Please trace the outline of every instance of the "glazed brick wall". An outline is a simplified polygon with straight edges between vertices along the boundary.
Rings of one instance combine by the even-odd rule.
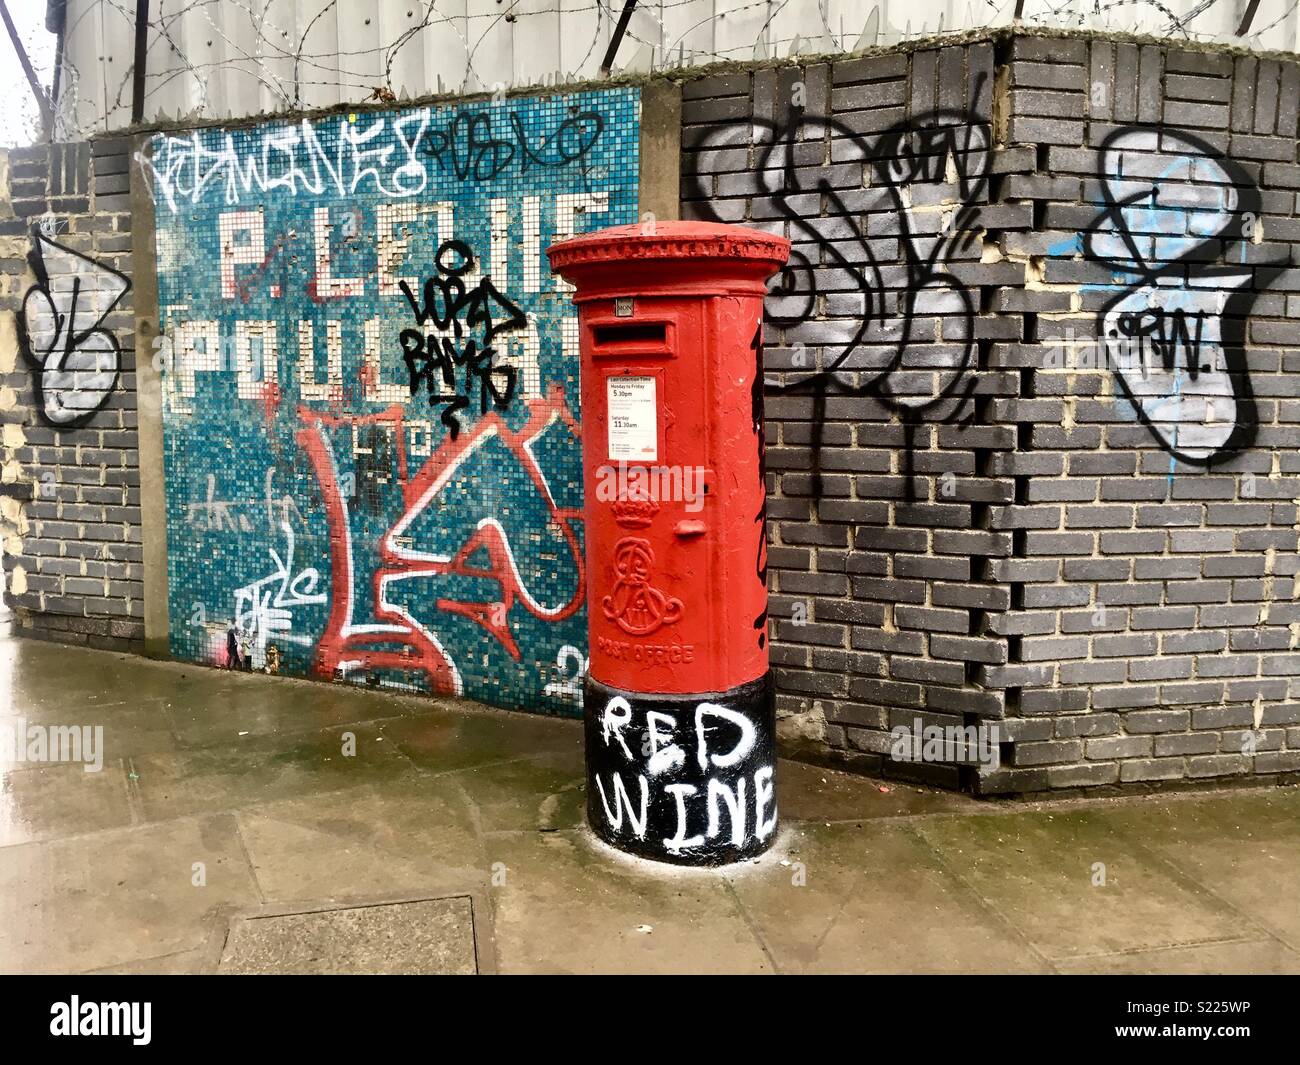
[[[998,35],[972,44],[808,65],[717,73],[683,84],[682,213],[784,232],[809,259],[770,299],[766,343],[772,643],[781,715],[848,762],[988,793],[1288,772],[1300,769],[1296,574],[1300,316],[1296,144],[1300,68],[1291,63],[1084,38]],[[1109,306],[1174,306],[1156,290],[1128,293],[1133,275],[1104,257],[1127,248],[1106,215],[1107,194],[1137,176],[1162,190],[1148,223],[1123,214],[1163,286],[1173,286],[1205,329],[1242,330],[1241,362],[1190,386],[1189,410],[1205,406],[1205,425],[1187,425],[1182,446],[1155,400],[1130,400],[1096,344]],[[923,724],[998,724],[1003,764],[995,771],[890,760],[890,728]],[[1215,313],[1208,268],[1231,269],[1254,302]],[[1253,390],[1255,412],[1230,446],[1216,451],[1217,418],[1241,408],[1242,389]],[[982,135],[991,129],[984,168],[970,161]],[[820,369],[834,387],[798,386]],[[965,289],[965,313],[940,295]]]
[[[1098,40],[1044,41],[1020,38],[1012,45],[1007,137],[1039,144],[1035,170],[1006,177],[1001,195],[1033,204],[1035,232],[1001,236],[1008,257],[1027,257],[1043,301],[1026,321],[1026,345],[998,345],[991,364],[1019,370],[1022,396],[998,415],[1013,423],[1026,447],[1014,457],[1018,504],[996,519],[1017,538],[1017,611],[1006,620],[1019,686],[1006,723],[1017,739],[1012,767],[986,786],[1012,790],[1290,772],[1300,769],[1300,662],[1295,591],[1300,423],[1300,272],[1295,270],[1300,176],[1296,163],[1300,68],[1294,63]],[[1161,189],[1167,200],[1194,203],[1210,190],[1183,183],[1168,163],[1192,137],[1232,161],[1234,197],[1199,203],[1243,216],[1248,196],[1259,219],[1240,217],[1207,254],[1241,271],[1254,305],[1232,324],[1242,330],[1242,364],[1232,373],[1235,394],[1251,389],[1257,411],[1239,450],[1206,468],[1173,458],[1116,398],[1116,375],[1106,368],[1049,368],[1045,352],[1087,332],[1112,291],[1108,266],[1060,249],[1096,215],[1102,171],[1099,148],[1118,128],[1160,137]],[[1178,266],[1165,283],[1196,273],[1190,262]]]
[[[7,600],[20,635],[119,650],[140,651],[143,647],[143,584],[134,363],[134,322],[130,291],[103,323],[121,345],[121,373],[117,385],[88,423],[78,428],[55,428],[38,416],[32,367],[18,350],[17,322],[25,296],[36,280],[28,260],[33,225],[40,224],[53,240],[128,277],[132,274],[128,142],[120,139],[19,149],[9,152],[0,194],[0,258],[3,262],[3,287],[0,291],[0,421],[3,425],[0,489],[0,524],[3,528]]]

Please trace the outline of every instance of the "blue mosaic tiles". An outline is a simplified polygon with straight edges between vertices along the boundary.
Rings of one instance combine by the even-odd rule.
[[[170,346],[163,401],[171,651],[176,657],[209,663],[467,695],[500,706],[577,711],[586,654],[582,544],[578,332],[567,286],[548,272],[543,249],[569,234],[637,220],[639,92],[616,90],[362,113],[157,136],[149,152],[155,191],[160,320]]]

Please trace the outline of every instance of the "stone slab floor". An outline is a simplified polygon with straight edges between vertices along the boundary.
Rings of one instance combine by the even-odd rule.
[[[888,972],[1300,972],[1300,789],[1275,787],[1162,796],[1008,804],[983,802],[782,761],[777,775],[784,828],[775,849],[761,861],[725,871],[676,872],[624,858],[595,843],[583,829],[582,752],[579,724],[440,701],[222,671],[11,639],[0,642],[0,725],[103,725],[103,770],[90,774],[77,764],[0,763],[0,972]],[[355,757],[342,753],[348,732],[355,736]]]

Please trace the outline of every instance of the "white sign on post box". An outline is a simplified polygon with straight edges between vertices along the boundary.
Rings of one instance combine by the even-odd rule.
[[[656,379],[650,376],[612,376],[607,378],[608,458],[612,461],[657,462],[657,428]]]

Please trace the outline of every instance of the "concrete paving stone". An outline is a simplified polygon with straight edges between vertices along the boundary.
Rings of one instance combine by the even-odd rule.
[[[145,817],[152,821],[206,811],[234,809],[279,798],[341,789],[400,777],[415,770],[373,724],[324,729],[291,735],[235,737],[229,745],[198,748],[130,759],[127,766]],[[356,736],[356,756],[344,755],[345,732]]]
[[[177,751],[178,744],[162,700],[151,700],[141,704],[129,704],[105,709],[104,714],[94,713],[77,716],[74,720],[92,725],[103,724],[105,757],[117,760],[138,756]]]
[[[102,729],[104,760],[111,761],[139,755],[177,750],[177,743],[166,711],[161,700],[154,699],[138,703],[91,703],[70,706],[67,701],[38,705],[22,704],[20,709],[7,715],[0,715],[0,731],[8,730],[16,742],[18,730],[29,731],[36,727],[47,729],[71,726],[81,728]],[[4,767],[4,754],[8,749],[8,742],[0,745],[0,772]]]
[[[1279,936],[1295,951],[1300,954],[1300,906],[1295,895],[1300,884],[1300,789],[1288,787],[1224,793],[1171,801],[1118,807],[1108,814],[1108,821],[1119,834],[1155,851],[1200,885],[1241,912],[1263,923],[1272,934]]]
[[[95,833],[87,836],[0,848],[0,972],[77,973],[200,948],[211,934],[211,924],[227,908],[247,909],[259,903],[232,816],[216,815]]]
[[[1051,967],[994,912],[983,906],[973,892],[947,873],[928,846],[906,825],[868,822],[860,825],[799,824],[785,831],[772,851],[759,862],[727,874],[737,897],[781,971],[801,973],[862,973],[885,972],[948,973],[1047,972]],[[905,878],[890,874],[899,868],[908,870]]]
[[[234,975],[262,974],[305,975],[381,974],[386,975],[473,975],[477,971],[474,943],[474,924],[470,899],[458,897],[241,919],[233,922],[218,972]]]
[[[952,875],[959,877],[1050,960],[1102,953],[1224,940],[1242,935],[1241,919],[1219,901],[1184,884],[1153,856],[1108,827],[1106,810],[1062,808],[1049,812],[916,821],[915,829],[934,849]],[[1104,871],[1104,886],[1094,884]]]
[[[132,822],[126,777],[121,763],[106,763],[99,772],[87,772],[81,764],[41,765],[0,773],[0,847],[127,826]]]
[[[11,707],[34,706],[79,707],[103,704],[142,703],[157,698],[213,697],[238,685],[263,679],[191,665],[150,662],[148,668],[140,668],[141,659],[128,655],[26,640],[11,640],[0,643],[0,704]]]
[[[445,772],[510,760],[550,751],[571,751],[581,758],[583,738],[581,721],[573,719],[521,714],[506,714],[499,711],[435,709],[383,724],[384,734],[414,763],[433,772]]]
[[[305,682],[284,683],[285,691],[269,699],[265,687],[276,683],[277,678],[261,677],[216,693],[212,702],[199,698],[171,699],[167,708],[178,742],[185,747],[210,746],[230,742],[242,733],[255,736],[266,736],[369,722],[399,716],[408,710],[408,704],[389,699],[381,693],[344,686]],[[430,710],[438,705],[430,701]]]
[[[751,929],[724,876],[715,871],[669,871],[650,863],[613,854],[586,832],[498,834],[488,842],[488,857],[499,864],[499,884],[494,885],[496,951],[501,972],[513,973],[587,973],[610,974],[716,973],[758,974],[774,972],[773,964]]]
[[[619,855],[585,831],[581,723],[489,710],[473,703],[297,682],[22,641],[0,641],[0,723],[104,725],[104,771],[87,775],[80,764],[0,766],[0,972],[216,972],[232,914],[244,920],[232,969],[313,964],[342,971],[391,963],[345,928],[275,941],[266,916],[458,896],[472,901],[479,972],[1295,972],[1300,970],[1300,787],[1007,804],[879,781],[782,759],[776,779],[784,826],[770,855],[731,869],[683,871]],[[464,924],[443,914],[415,963],[465,972]],[[394,915],[391,943],[414,942]],[[343,755],[343,732],[356,736],[356,758]],[[207,885],[193,886],[194,862],[202,862]],[[1106,886],[1092,886],[1098,862],[1105,864]]]
[[[776,774],[779,811],[784,819],[825,822],[851,821],[946,812],[987,812],[987,805],[964,795],[940,792],[912,785],[863,777],[806,763],[781,758]]]
[[[190,975],[209,974],[215,972],[217,959],[212,957],[212,952],[206,948],[197,948],[151,958],[107,966],[92,971],[87,975]],[[224,939],[224,929],[221,938]]]
[[[469,805],[454,784],[441,780],[390,781],[381,787],[366,786],[343,793],[322,793],[253,806],[239,813],[242,836],[262,894],[269,902],[326,901],[396,893],[447,894],[483,891],[490,875],[490,865],[479,839]]]
[[[506,762],[495,762],[458,771],[444,778],[458,785],[473,807],[476,820],[482,833],[531,830],[545,832],[580,828],[585,822],[586,794],[582,752],[567,746],[562,750]]]
[[[1300,955],[1275,939],[1258,939],[1245,941],[1167,948],[1158,950],[1086,957],[1059,962],[1058,968],[1061,973],[1083,975],[1245,975],[1249,974],[1290,975],[1300,974]]]

